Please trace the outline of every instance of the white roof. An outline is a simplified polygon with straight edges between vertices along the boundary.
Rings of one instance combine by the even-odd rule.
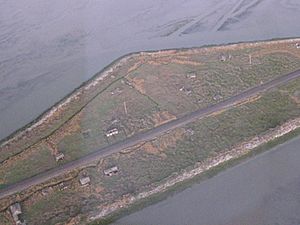
[[[88,177],[84,177],[80,178],[80,183],[83,185],[90,183],[90,177],[86,176]]]

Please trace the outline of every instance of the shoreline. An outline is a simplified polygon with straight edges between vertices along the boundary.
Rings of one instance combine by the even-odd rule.
[[[41,125],[48,119],[57,111],[70,103],[85,91],[93,87],[101,81],[117,68],[125,63],[129,60],[134,57],[145,55],[157,55],[168,54],[172,51],[186,51],[203,50],[207,50],[214,47],[219,48],[223,48],[236,47],[240,45],[250,46],[262,44],[266,44],[290,42],[300,41],[300,37],[289,37],[287,38],[277,38],[272,39],[251,41],[243,42],[230,43],[215,45],[205,45],[196,47],[182,48],[175,48],[156,50],[142,51],[129,53],[121,56],[105,67],[82,84],[53,105],[40,114],[38,117],[26,125],[18,129],[17,130],[1,140],[0,141],[0,148],[4,147],[9,144],[13,141],[17,140],[27,133],[36,127]]]
[[[98,82],[108,76],[112,69],[119,66],[127,60],[136,55],[136,53],[129,53],[131,54],[124,55],[118,58],[90,78],[60,100],[40,114],[38,117],[26,125],[18,129],[14,132],[1,140],[0,141],[0,147],[3,147],[12,141],[20,137],[25,133],[40,125],[51,116],[55,112],[69,103],[74,99],[75,99],[79,96],[78,95],[82,94],[82,89],[86,90],[85,87],[92,84],[94,81]]]
[[[182,171],[175,175],[168,178],[156,187],[147,191],[138,194],[134,196],[125,196],[118,201],[108,206],[104,207],[99,214],[90,216],[88,219],[90,224],[109,224],[117,219],[136,211],[135,209],[138,205],[142,205],[139,209],[143,208],[154,203],[164,199],[166,197],[172,192],[176,192],[177,189],[185,189],[180,186],[188,186],[192,185],[194,180],[203,178],[203,176],[207,175],[211,177],[228,168],[231,168],[246,159],[250,160],[260,153],[266,152],[279,145],[287,142],[299,135],[300,129],[300,117],[297,118],[289,121],[275,128],[260,136],[256,136],[248,141],[238,144],[237,146],[226,152],[217,156],[195,164],[192,169]]]
[[[300,39],[286,39],[282,40],[245,43],[222,45],[218,47],[204,47],[190,48],[183,50],[178,49],[174,50],[149,51],[129,54],[113,63],[102,72],[95,75],[94,78],[84,83],[66,97],[53,106],[44,114],[27,126],[24,130],[20,130],[16,135],[0,144],[0,150],[4,159],[2,174],[6,175],[10,171],[14,171],[5,166],[6,161],[14,160],[14,157],[30,151],[35,144],[41,142],[54,139],[61,133],[69,132],[65,128],[70,122],[75,121],[82,111],[89,113],[87,106],[95,99],[99,96],[101,103],[111,103],[111,98],[103,98],[99,95],[104,92],[113,90],[113,85],[141,66],[148,63],[155,65],[160,65],[155,63],[160,60],[163,65],[175,56],[185,59],[189,57],[212,55],[214,62],[220,54],[230,54],[240,49],[248,55],[248,49],[253,49],[258,52],[261,49],[270,50],[275,53],[283,51],[284,55],[290,52],[291,57],[295,57],[294,63],[290,63],[291,67],[283,65],[288,70],[280,70],[276,71],[276,65],[268,71],[275,71],[276,78],[272,80],[267,80],[269,74],[267,71],[265,82],[258,80],[253,87],[251,86],[236,95],[230,96],[224,100],[205,108],[198,110],[206,117],[205,112],[212,112],[213,117],[217,117],[219,113],[218,108],[218,103],[223,107],[230,109],[234,106],[239,106],[252,101],[252,99],[259,99],[261,94],[265,94],[265,91],[278,87],[291,81],[297,78],[296,85],[298,85],[299,74],[299,52],[296,48],[296,44],[299,43]],[[109,196],[113,191],[114,185],[111,192],[107,187],[104,193],[108,194],[103,203],[89,212],[82,216],[88,221],[106,220],[112,216],[121,214],[119,212],[130,210],[138,205],[142,206],[143,202],[147,204],[157,197],[158,201],[163,196],[169,195],[170,191],[177,191],[200,178],[209,176],[217,171],[220,172],[225,169],[232,166],[233,162],[243,162],[244,159],[257,154],[257,150],[264,146],[269,146],[273,143],[291,136],[289,133],[300,134],[300,120],[299,111],[293,111],[299,109],[298,100],[293,97],[297,95],[293,93],[293,86],[283,86],[284,95],[279,91],[279,96],[282,96],[285,101],[290,96],[293,100],[291,105],[286,101],[274,104],[274,108],[267,107],[266,101],[280,100],[281,98],[276,95],[269,95],[256,105],[262,105],[266,112],[272,113],[275,109],[281,112],[282,107],[292,111],[285,112],[285,116],[278,115],[278,119],[275,115],[274,121],[264,120],[263,125],[251,126],[251,130],[258,128],[257,132],[251,132],[247,129],[241,130],[246,132],[244,138],[239,138],[230,145],[225,144],[218,146],[217,151],[213,150],[212,153],[203,158],[192,154],[193,160],[189,164],[182,167],[180,163],[175,169],[169,170],[167,174],[158,180],[153,179],[149,184],[137,183],[143,185],[135,191],[127,190],[122,194],[113,195]],[[91,154],[91,157],[78,157],[78,163],[74,162],[73,169],[77,170],[80,166],[85,166],[98,155],[100,160],[105,156],[100,148],[99,154]],[[38,200],[39,190],[35,193],[36,184],[33,177],[29,184],[33,187],[32,198],[24,203],[26,206],[32,200]],[[155,129],[149,129],[149,135],[144,137],[152,138],[151,132],[157,136],[161,134],[168,133],[168,126],[160,131]],[[180,127],[191,119],[186,115],[186,119],[179,120],[172,125],[170,130],[176,128],[176,124]],[[41,172],[46,164],[41,164],[38,171],[33,171],[41,182],[43,181],[43,172]],[[125,162],[124,167],[124,171],[132,171],[126,165],[130,164],[130,157],[125,157],[118,162],[121,164]],[[53,171],[62,171],[62,176],[67,172],[63,169],[72,168],[62,166],[61,170],[54,165]],[[24,188],[16,190],[17,198],[21,194],[23,189],[27,193],[26,182]],[[91,188],[97,188],[97,193],[100,192],[101,185],[96,183]],[[191,118],[197,118],[197,111],[192,110],[191,114]],[[192,150],[198,153],[202,142]],[[122,150],[127,148],[120,144],[120,148],[115,152],[122,152]],[[221,128],[216,135],[223,137],[222,129]],[[111,144],[112,149],[106,156],[113,154],[113,144]],[[35,159],[39,161],[44,158],[36,155]],[[51,178],[51,169],[45,173]],[[259,114],[251,118],[260,120]],[[257,75],[265,74],[260,69]],[[242,115],[243,110],[239,110],[237,115]],[[187,146],[182,146],[178,149],[184,150]],[[152,162],[150,162],[148,168],[152,168]],[[99,166],[99,168],[105,169],[105,165]],[[91,169],[91,175],[95,173],[94,169]],[[123,187],[121,183],[114,187]],[[13,185],[7,189],[13,191]],[[139,174],[142,178],[145,173],[143,172]],[[210,137],[205,135],[203,141]],[[125,140],[130,142],[131,139],[127,137]],[[97,181],[101,181],[101,177],[97,177]],[[229,134],[226,140],[231,140]],[[138,141],[145,140],[138,137]],[[208,146],[207,150],[214,149]],[[6,160],[4,157],[10,154]],[[127,174],[121,174],[123,178]],[[269,123],[274,125],[268,127]],[[200,128],[196,131],[203,131]],[[89,148],[81,147],[84,150]],[[23,170],[25,174],[28,170]],[[51,161],[46,158],[45,161]],[[71,181],[72,184],[77,181]],[[245,99],[240,101],[237,99]]]

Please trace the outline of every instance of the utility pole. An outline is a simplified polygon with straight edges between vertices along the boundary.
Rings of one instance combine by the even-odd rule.
[[[252,65],[252,56],[253,55],[249,54],[249,64]]]

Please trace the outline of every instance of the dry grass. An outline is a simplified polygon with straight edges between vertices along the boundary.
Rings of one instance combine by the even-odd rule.
[[[125,65],[119,67],[101,82],[94,86],[83,95],[51,118],[47,123],[30,133],[23,139],[18,140],[7,147],[0,149],[1,159],[5,159],[17,152],[19,153],[0,165],[0,184],[4,185],[21,180],[57,165],[52,155],[61,152],[65,153],[66,161],[74,160],[100,148],[145,130],[158,126],[185,114],[223,100],[246,89],[284,74],[300,68],[300,51],[296,51],[291,42],[280,44],[250,44],[179,51],[168,51],[156,53],[145,53],[132,59]],[[175,130],[152,141],[104,159],[103,163],[86,169],[93,182],[89,188],[80,188],[77,178],[70,182],[70,189],[60,193],[56,189],[45,196],[38,193],[26,202],[26,214],[32,224],[46,223],[53,224],[60,221],[67,221],[70,216],[76,218],[82,208],[86,210],[83,214],[97,208],[105,203],[109,204],[123,196],[129,196],[151,187],[181,170],[190,167],[196,163],[230,148],[236,144],[249,139],[299,115],[299,98],[297,94],[300,84],[299,80],[276,91],[269,92],[243,102],[234,109],[227,111],[222,111],[184,128]],[[121,170],[116,176],[110,177],[103,176],[103,170],[117,164]],[[112,127],[117,127],[121,133],[111,138],[106,138],[105,132]],[[32,136],[38,143],[24,151],[23,145],[30,146]],[[249,53],[253,54],[253,63],[249,64]],[[188,78],[188,73],[195,73],[196,77],[192,79]],[[226,61],[220,61],[220,54],[226,55]],[[85,104],[84,108],[78,114],[77,109]],[[82,135],[85,130],[89,130],[87,136]],[[48,209],[44,218],[39,217]]]

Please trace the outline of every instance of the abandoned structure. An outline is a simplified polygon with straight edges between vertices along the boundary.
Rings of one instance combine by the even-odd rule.
[[[112,128],[114,129],[111,129],[107,131],[106,132],[106,137],[110,137],[118,134],[119,132],[117,128]]]
[[[189,136],[195,135],[194,134],[194,130],[190,128],[189,128],[185,130],[185,133]]]
[[[192,93],[192,89],[191,88],[187,88],[183,86],[183,87],[180,88],[179,91],[183,92],[187,95],[190,95]]]
[[[228,61],[226,60],[231,60],[232,59],[232,55],[230,54],[222,54],[219,56],[219,60],[223,62]]]
[[[112,91],[111,90],[111,95],[120,94],[124,91],[119,87],[117,87],[117,88]]]
[[[90,184],[90,180],[91,181],[89,176],[85,176],[85,177],[80,178],[80,181],[79,179],[81,186],[84,186],[82,187],[87,186]]]
[[[192,73],[188,73],[186,76],[187,78],[192,79],[196,78],[196,73],[194,72],[190,72]]]
[[[118,167],[116,166],[114,166],[108,169],[104,170],[104,174],[107,176],[111,176],[118,173]]]
[[[21,207],[22,206],[18,203],[16,203],[10,206],[10,211],[14,221],[16,225],[26,225],[26,223],[21,217],[22,212]]]
[[[69,188],[69,186],[63,182],[62,182],[58,185],[59,187],[60,192],[61,191],[65,190]]]
[[[62,153],[58,153],[55,157],[56,162],[57,162],[64,159],[64,154]]]
[[[220,57],[220,61],[225,62],[226,60],[226,56],[225,55],[221,55]]]
[[[217,94],[213,96],[213,100],[217,101],[223,99],[222,95],[218,94]]]

